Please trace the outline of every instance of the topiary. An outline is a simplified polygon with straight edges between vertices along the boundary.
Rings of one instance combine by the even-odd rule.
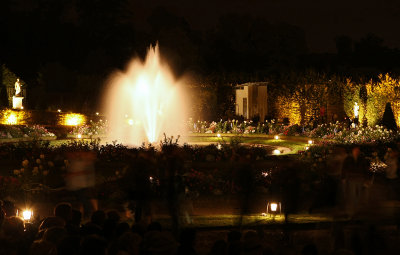
[[[391,104],[387,102],[381,123],[381,125],[382,125],[388,129],[393,130],[397,130],[397,126],[394,115],[392,109]]]

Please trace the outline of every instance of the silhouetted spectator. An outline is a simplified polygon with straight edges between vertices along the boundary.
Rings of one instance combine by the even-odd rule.
[[[64,202],[56,205],[54,209],[54,216],[62,218],[66,221],[64,222],[68,222],[71,220],[72,216],[72,207],[70,203],[66,203]]]
[[[304,246],[301,252],[302,255],[318,255],[318,251],[316,245],[314,244],[308,244]]]
[[[147,231],[162,231],[162,226],[159,222],[153,221],[155,222],[151,222],[148,226]]]
[[[361,153],[360,148],[357,146],[353,147],[351,155],[346,158],[343,164],[343,176],[346,186],[345,190],[346,204],[346,210],[349,216],[353,216],[357,209],[359,208],[363,198],[365,197],[364,186],[367,180],[367,171],[369,166],[367,161]]]
[[[120,222],[122,223],[117,224],[115,232],[116,232],[116,237],[118,237],[127,232],[131,229],[130,228],[129,224],[125,222]]]
[[[30,248],[30,254],[33,255],[57,255],[57,249],[56,245],[50,242],[43,240],[38,240],[34,242],[33,242]]]
[[[242,246],[241,243],[241,236],[242,236],[241,232],[235,230],[228,232],[228,254],[231,255],[236,255],[241,253]]]
[[[106,255],[107,253],[107,243],[105,240],[98,236],[94,235],[90,235],[86,237],[82,241],[79,253],[79,255],[89,255],[87,254],[96,255]]]
[[[142,240],[142,239],[138,234],[129,232],[127,232],[123,234],[118,238],[117,245],[119,254],[139,255],[140,249],[140,244]]]
[[[262,255],[262,246],[261,241],[256,231],[249,231],[247,232],[246,232],[243,238],[242,249],[242,254],[245,255],[255,255],[259,254]]]
[[[193,255],[197,254],[194,248],[196,240],[196,234],[197,236],[196,230],[191,228],[186,228],[188,229],[183,229],[180,235],[180,246],[179,246],[177,254],[180,255]]]
[[[399,153],[397,149],[398,148],[388,148],[388,150],[385,156],[385,162],[387,166],[385,169],[385,175],[388,185],[389,194],[388,195],[389,199],[398,199],[399,187],[400,185],[398,173],[399,173]]]
[[[102,228],[105,220],[106,219],[106,215],[104,211],[102,210],[98,210],[94,212],[93,212],[91,216],[91,223],[95,224]]]
[[[141,246],[141,253],[139,254],[150,255],[175,255],[177,251],[177,247],[178,245],[173,236],[171,233],[167,232],[151,231],[152,232],[147,232],[144,237]]]
[[[65,227],[66,223],[64,219],[59,217],[46,217],[42,222],[39,227],[39,231],[43,231],[51,227]]]
[[[224,240],[218,240],[216,241],[215,241],[210,251],[209,255],[227,255],[228,253],[228,246],[226,241]]]

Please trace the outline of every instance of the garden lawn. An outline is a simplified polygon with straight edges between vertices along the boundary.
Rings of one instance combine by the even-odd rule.
[[[222,215],[210,215],[192,216],[193,223],[189,226],[197,228],[230,228],[238,226],[240,215],[220,214]],[[273,217],[260,215],[249,215],[243,216],[242,221],[242,225],[246,227],[265,225],[283,224],[285,223],[283,214],[279,216]],[[333,217],[328,215],[304,214],[294,214],[289,216],[289,222],[293,224],[302,224],[332,222],[334,221]],[[169,216],[160,216],[153,219],[163,224],[163,226],[170,227],[171,222]],[[336,218],[335,221],[347,221],[347,218]]]
[[[233,140],[238,140],[242,143],[251,144],[257,144],[288,148],[291,150],[288,154],[296,154],[300,151],[304,151],[306,146],[308,145],[308,140],[311,139],[307,137],[291,136],[282,136],[277,140],[274,139],[274,136],[270,135],[245,135],[227,134],[223,134],[222,137],[217,137],[217,134],[192,134],[187,137],[188,143],[215,143],[213,144],[222,143],[229,143]]]

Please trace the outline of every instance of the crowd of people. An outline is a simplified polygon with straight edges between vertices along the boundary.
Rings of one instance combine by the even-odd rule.
[[[138,254],[206,254],[203,249],[201,253],[197,250],[197,230],[192,228],[184,229],[176,224],[168,229],[146,217],[144,202],[149,199],[144,196],[148,187],[140,187],[150,182],[147,175],[137,177],[138,173],[145,174],[141,171],[131,171],[137,174],[131,178],[137,181],[131,197],[136,203],[135,215],[129,219],[115,210],[106,211],[100,210],[95,206],[90,210],[75,209],[71,204],[66,202],[60,203],[55,206],[53,215],[45,218],[25,221],[17,215],[17,209],[11,202],[1,203],[0,218],[0,254],[51,254],[109,254],[113,255]],[[344,206],[344,211],[351,217],[358,213],[363,206],[371,201],[369,190],[374,183],[374,176],[370,170],[370,161],[363,154],[358,146],[353,146],[349,152],[344,147],[335,147],[326,162],[327,168],[325,173],[333,183],[335,206]],[[246,231],[226,231],[226,235],[212,241],[207,253],[211,255],[218,254],[322,254],[318,252],[319,245],[305,243],[301,249],[290,246],[288,241],[272,242],[267,240],[261,231],[255,231],[247,229]],[[365,235],[364,241],[349,246],[344,245],[343,239],[344,231],[339,227],[333,228],[331,238],[333,243],[332,254],[380,254],[376,249],[380,245],[385,242],[383,236],[379,237],[380,243],[368,242],[370,236],[379,236],[377,230],[379,222],[367,226],[367,230],[361,230],[361,234],[356,232],[355,236]],[[400,189],[399,174],[399,153],[397,147],[393,146],[387,150],[384,160],[384,181],[387,199],[399,200]],[[282,187],[283,210],[286,216],[290,213],[295,213],[299,210],[295,203],[303,201],[297,199],[301,184],[295,173],[299,169],[293,169]],[[242,190],[243,196],[242,213],[247,215],[253,187],[252,177],[248,167],[248,161],[242,159],[237,165],[237,173],[242,187],[248,187],[248,190]],[[168,200],[171,205],[170,215],[179,217],[178,209],[180,200],[176,198],[176,191],[172,190]],[[133,164],[138,168],[146,168],[137,162]],[[171,184],[176,184],[176,179],[171,179]],[[78,161],[76,168],[82,168]],[[386,245],[379,248],[389,249]],[[137,161],[145,164],[147,161]],[[83,197],[80,192],[78,197]]]
[[[73,208],[69,203],[64,202],[56,205],[54,209],[54,215],[36,221],[26,222],[21,218],[16,216],[16,208],[9,203],[2,205],[0,224],[0,254],[15,255],[29,254],[36,255],[79,255],[83,254],[134,255],[142,254],[147,255],[194,255],[199,254],[224,255],[258,254],[262,255],[283,254],[315,255],[324,253],[318,252],[318,245],[312,242],[302,244],[300,248],[289,244],[289,238],[282,238],[280,242],[275,242],[267,237],[263,229],[241,231],[237,230],[226,231],[226,235],[216,239],[205,254],[197,252],[198,233],[196,229],[192,228],[181,229],[180,234],[176,235],[166,229],[158,222],[150,222],[146,224],[142,222],[131,224],[124,220],[117,211],[111,210],[106,212],[101,210],[95,211],[87,221],[82,222],[82,215],[80,211]],[[381,254],[374,252],[379,236],[375,235],[375,241],[362,244],[358,243],[352,244],[350,249],[343,249],[340,241],[344,231],[332,231],[332,240],[337,248],[332,254],[336,255],[369,254]],[[371,249],[369,253],[364,253],[367,249]],[[386,248],[382,245],[379,249]]]

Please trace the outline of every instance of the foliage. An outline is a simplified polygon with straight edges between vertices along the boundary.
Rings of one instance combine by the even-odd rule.
[[[391,104],[389,103],[387,103],[385,108],[385,112],[384,112],[381,124],[385,127],[391,130],[397,130],[397,127],[394,115],[392,109]]]
[[[284,127],[283,132],[283,134],[289,136],[293,136],[298,135],[302,133],[302,128],[301,126],[297,124],[292,124],[294,125],[289,125]]]
[[[309,137],[318,138],[324,138],[331,139],[335,137],[336,133],[344,129],[343,125],[338,122],[334,123],[331,123],[318,125],[317,127],[309,132],[308,131],[308,135]]]
[[[100,119],[101,120],[97,121],[90,120],[88,124],[86,124],[79,126],[75,126],[70,133],[70,134],[75,135],[82,134],[80,135],[95,136],[103,136],[107,134],[108,132],[108,124],[107,120],[104,121]]]
[[[381,126],[376,125],[375,127],[362,127],[354,129],[344,130],[338,132],[334,138],[338,142],[344,144],[363,144],[384,143],[389,143],[394,141],[399,138],[399,134],[392,131],[393,130],[388,130]]]
[[[37,139],[39,139],[42,137],[54,137],[54,134],[50,132],[44,127],[39,125],[27,126],[5,125],[0,125],[0,139],[21,138],[25,137],[29,137]]]
[[[397,126],[400,124],[399,113],[400,115],[400,106],[397,99],[400,97],[400,81],[391,77],[389,74],[384,75],[380,74],[377,81],[370,80],[364,83],[357,83],[347,80],[347,84],[345,88],[344,99],[344,108],[347,116],[354,118],[354,112],[353,107],[355,102],[358,102],[360,106],[359,113],[359,119],[362,120],[366,116],[369,125],[374,126],[379,123],[383,116],[386,104],[391,102]],[[362,103],[366,98],[366,104]],[[360,98],[361,95],[364,98]]]

